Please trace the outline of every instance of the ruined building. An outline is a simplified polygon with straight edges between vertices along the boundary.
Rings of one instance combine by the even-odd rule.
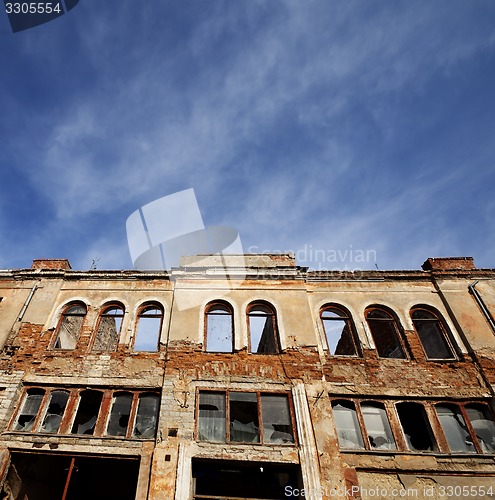
[[[495,494],[495,422],[493,401],[495,377],[495,269],[477,269],[471,258],[428,258],[422,270],[333,272],[311,271],[297,266],[290,255],[186,256],[173,271],[77,271],[65,260],[35,260],[31,269],[0,270],[0,498],[12,500],[253,499],[309,498],[493,498]]]

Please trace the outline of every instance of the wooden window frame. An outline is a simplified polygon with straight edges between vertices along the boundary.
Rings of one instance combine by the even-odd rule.
[[[323,330],[325,345],[324,349],[328,354],[328,356],[335,357],[342,357],[346,358],[353,357],[362,357],[362,352],[361,347],[355,326],[351,313],[344,307],[338,304],[332,303],[328,303],[321,307],[319,316]],[[350,332],[351,338],[354,348],[355,354],[336,354],[331,352],[328,343],[328,337],[325,326],[324,319],[322,316],[325,311],[328,311],[332,309],[336,310],[340,313],[342,313],[341,319],[345,321]],[[325,319],[332,321],[331,317]]]
[[[136,320],[134,330],[134,336],[132,344],[132,348],[133,352],[146,353],[152,353],[159,352],[160,348],[161,335],[163,326],[165,311],[164,313],[164,308],[161,303],[155,302],[146,302],[139,307],[136,317]],[[138,334],[139,324],[140,320],[143,316],[145,317],[160,318],[160,324],[158,329],[158,333],[156,345],[156,349],[154,351],[134,350],[136,341]],[[159,315],[147,316],[142,314],[148,309],[157,309],[162,313]]]
[[[250,302],[246,309],[246,317],[248,337],[248,353],[255,355],[277,355],[282,353],[280,338],[280,334],[278,326],[277,312],[274,306],[269,302],[262,300],[257,300]],[[261,353],[253,352],[252,349],[251,330],[250,317],[270,317],[272,322],[272,327],[274,334],[274,341],[277,351],[273,353]],[[253,309],[261,306],[271,311],[265,315],[261,314],[252,313]]]
[[[88,311],[88,307],[84,302],[80,301],[73,301],[66,304],[62,309],[58,319],[57,325],[54,332],[50,346],[50,350],[59,351],[74,351],[77,347],[80,337],[87,315]],[[75,316],[83,318],[81,324],[76,341],[76,345],[73,349],[69,348],[62,348],[56,347],[62,325],[64,320],[67,316]],[[85,310],[84,314],[74,314],[68,315],[67,311],[73,307],[82,306]]]
[[[235,339],[234,316],[234,311],[232,306],[229,302],[221,300],[215,300],[210,302],[205,306],[204,311],[204,327],[203,338],[204,344],[203,351],[207,353],[214,354],[230,354],[235,352]],[[230,316],[231,333],[231,351],[217,351],[208,349],[208,315]],[[219,306],[228,310],[228,315],[227,313],[223,314],[221,313],[209,312],[214,308]]]

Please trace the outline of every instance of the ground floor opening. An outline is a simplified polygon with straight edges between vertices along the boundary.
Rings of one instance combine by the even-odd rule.
[[[12,451],[11,456],[11,462],[1,492],[1,498],[7,500],[135,500],[140,460],[136,457],[99,456],[18,452]]]
[[[300,465],[273,463],[214,460],[194,459],[192,465],[194,500],[207,499],[229,500],[238,499],[277,499],[298,498],[292,494],[302,488]]]

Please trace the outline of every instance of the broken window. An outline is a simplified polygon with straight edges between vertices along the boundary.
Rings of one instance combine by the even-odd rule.
[[[107,428],[107,434],[113,436],[126,436],[130,417],[133,398],[133,393],[121,392],[119,393],[115,393],[113,397],[110,416]]]
[[[383,358],[397,358],[402,359],[406,358],[405,351],[401,343],[400,329],[397,320],[387,311],[383,309],[372,308],[365,311],[365,315],[379,356]]]
[[[69,392],[56,390],[50,393],[49,401],[46,413],[39,431],[43,432],[52,433],[57,433],[59,429],[69,397]]]
[[[114,351],[116,350],[119,339],[121,327],[124,315],[124,310],[122,306],[118,305],[113,305],[105,308],[100,315],[98,327],[93,347],[94,350],[103,351]]]
[[[480,448],[483,453],[495,453],[495,424],[494,419],[488,407],[482,404],[467,404],[464,409],[469,420]]]
[[[132,436],[141,439],[149,439],[155,437],[157,422],[159,411],[159,398],[157,394],[151,393],[141,393],[139,399],[136,420]]]
[[[56,349],[75,349],[77,343],[87,310],[85,305],[81,303],[68,305],[62,314],[57,330],[56,339],[53,347]]]
[[[206,325],[206,352],[222,352],[229,353],[233,352],[234,348],[233,321],[233,315],[231,307],[225,303],[214,303],[207,306],[205,319]]]
[[[321,312],[321,318],[326,336],[329,353],[333,355],[356,356],[358,352],[357,344],[353,324],[350,315],[342,309],[334,306],[324,308]]]
[[[19,431],[31,431],[35,423],[45,392],[44,390],[35,388],[33,389],[28,389],[26,393],[22,408],[14,426],[14,430]]]
[[[333,413],[340,447],[344,449],[364,449],[365,447],[354,403],[349,401],[344,401],[338,400],[332,402]]]
[[[80,398],[78,408],[72,428],[71,433],[76,434],[84,434],[93,435],[94,433],[99,413],[103,395],[102,391],[85,390],[80,393]]]
[[[476,449],[474,443],[462,414],[458,406],[454,405],[440,404],[442,405],[436,405],[436,411],[451,452],[472,453],[476,453]]]
[[[426,354],[429,359],[455,359],[454,351],[451,345],[445,324],[438,315],[424,308],[417,308],[412,310],[411,317]]]
[[[232,391],[225,392],[211,391],[199,391],[197,434],[198,440],[216,442],[258,443],[269,444],[289,444],[294,443],[294,436],[293,425],[288,395],[267,393]]]
[[[429,452],[436,451],[436,447],[432,432],[425,409],[422,404],[411,402],[401,402],[396,405],[397,412],[399,419],[409,450],[420,452]]]
[[[250,341],[250,349],[252,353],[263,354],[276,354],[280,352],[280,348],[277,328],[275,311],[270,305],[263,303],[254,303],[249,306],[248,311],[248,321]]]
[[[136,332],[136,337],[134,343],[134,351],[138,351],[157,352],[163,317],[163,310],[158,305],[146,305],[141,311],[138,316],[138,322]]]
[[[367,402],[361,403],[360,407],[364,422],[366,431],[371,449],[383,449],[394,450],[396,449],[396,445],[385,408],[383,404],[375,402]]]

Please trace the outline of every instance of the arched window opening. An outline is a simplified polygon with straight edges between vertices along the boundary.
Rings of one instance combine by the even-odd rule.
[[[405,351],[401,341],[400,329],[397,321],[387,310],[376,308],[370,308],[365,313],[366,319],[370,329],[379,357],[386,358],[395,358],[402,359],[406,358]]]
[[[358,345],[356,338],[354,326],[350,315],[342,309],[334,306],[330,306],[324,308],[321,312],[321,317],[326,337],[329,354],[333,355],[352,356],[356,356],[359,352]]]
[[[248,323],[251,353],[262,354],[279,354],[280,348],[275,311],[272,307],[266,304],[257,303],[250,306],[248,310]]]
[[[112,305],[105,308],[100,315],[98,326],[98,328],[93,346],[93,350],[102,351],[115,351],[117,347],[124,315],[124,310],[122,306],[118,305]]]
[[[134,343],[134,351],[157,352],[163,319],[163,311],[161,307],[155,304],[151,304],[144,307],[138,315],[138,322],[136,332],[136,337]]]
[[[442,319],[431,311],[423,308],[414,308],[411,313],[411,317],[416,331],[420,339],[426,354],[429,359],[455,359],[454,351],[450,342],[446,327]]]
[[[233,314],[231,307],[224,303],[213,303],[207,307],[205,318],[206,326],[206,352],[218,352],[231,353],[234,349]]]
[[[75,349],[87,311],[85,304],[78,303],[67,306],[63,312],[57,329],[57,337],[54,344],[54,349]]]

